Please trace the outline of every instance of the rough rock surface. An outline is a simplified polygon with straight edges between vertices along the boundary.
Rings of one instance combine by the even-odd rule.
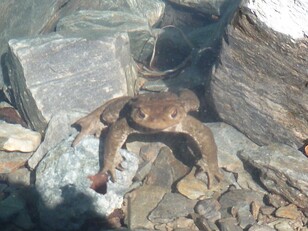
[[[252,151],[239,153],[239,157],[250,166],[250,170],[256,169],[258,170],[260,179],[265,187],[271,192],[280,195],[301,208],[308,208],[308,159],[300,152],[286,145],[280,145],[276,144],[274,145],[264,146]]]
[[[70,137],[69,139],[65,140],[49,152],[43,160],[39,164],[36,171],[36,188],[40,195],[38,211],[39,210],[41,224],[45,227],[51,230],[71,230],[80,227],[88,217],[104,217],[109,214],[116,208],[121,207],[124,195],[127,191],[138,168],[138,159],[133,155],[122,150],[120,154],[126,158],[122,165],[125,170],[121,172],[117,171],[117,183],[107,182],[107,193],[102,195],[89,188],[91,183],[87,176],[96,174],[99,169],[99,140],[92,137],[87,138],[74,148],[70,147],[74,137]]]
[[[0,122],[0,150],[9,151],[31,152],[35,151],[38,147],[39,146],[41,141],[41,137],[40,133],[25,128],[18,124],[11,124],[1,121]]]
[[[52,117],[48,124],[45,134],[43,142],[39,146],[38,148],[27,162],[28,167],[33,170],[45,155],[48,151],[52,149],[63,140],[76,132],[76,129],[71,125],[84,115],[84,113],[63,111],[60,111]]]
[[[19,110],[32,128],[40,132],[44,131],[50,118],[60,110],[72,110],[88,112],[93,110],[107,100],[119,96],[128,94],[128,88],[125,80],[129,77],[126,71],[129,67],[130,57],[128,39],[127,34],[121,34],[111,37],[106,37],[99,39],[86,39],[82,37],[65,37],[58,34],[30,39],[9,40],[9,44],[10,50],[8,58],[8,62],[10,77],[10,82],[12,86],[15,100]]]
[[[31,153],[14,152],[10,152],[0,151],[0,173],[9,173],[25,165],[25,164],[31,155]]]
[[[227,30],[226,38],[222,44],[219,63],[213,71],[212,75],[211,90],[215,108],[222,119],[237,128],[255,142],[262,145],[277,142],[288,144],[299,148],[308,136],[308,74],[307,70],[308,50],[308,42],[306,38],[294,42],[287,36],[276,32],[268,28],[243,6]]]

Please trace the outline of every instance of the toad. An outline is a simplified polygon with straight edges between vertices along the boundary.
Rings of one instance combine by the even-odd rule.
[[[100,134],[103,127],[102,123],[109,127],[105,141],[104,150],[103,165],[100,172],[90,178],[93,181],[92,188],[95,187],[96,182],[100,182],[99,178],[106,180],[109,175],[113,183],[116,179],[115,169],[119,166],[121,160],[119,150],[123,145],[130,134],[137,133],[144,133],[149,134],[164,132],[179,134],[180,133],[189,137],[196,145],[200,151],[201,157],[197,164],[208,176],[208,188],[211,187],[214,179],[219,181],[223,178],[219,170],[217,156],[217,149],[212,132],[209,128],[188,113],[199,110],[199,101],[196,95],[188,89],[184,89],[177,92],[166,92],[142,94],[135,97],[124,96],[110,100],[86,116],[80,119],[75,123],[81,127],[81,130],[73,142],[73,146],[77,145],[85,135],[94,134]]]

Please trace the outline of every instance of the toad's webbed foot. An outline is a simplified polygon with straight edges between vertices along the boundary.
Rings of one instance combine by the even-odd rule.
[[[218,165],[216,169],[212,168],[209,168],[207,164],[205,163],[203,159],[200,159],[197,164],[199,166],[198,173],[197,171],[196,175],[201,172],[205,172],[207,174],[208,180],[208,185],[207,183],[208,189],[211,189],[214,184],[215,181],[219,183],[220,182],[224,179],[224,175],[220,172]]]
[[[97,173],[97,174],[92,176],[88,176],[88,177],[92,182],[91,186],[89,187],[91,188],[97,192],[103,194],[105,194],[107,191],[107,186],[108,176],[107,174]]]

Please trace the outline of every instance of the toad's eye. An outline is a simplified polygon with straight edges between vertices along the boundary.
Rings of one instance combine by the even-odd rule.
[[[177,109],[175,109],[171,112],[170,116],[173,120],[174,119],[177,117],[178,113]]]
[[[141,119],[145,119],[146,118],[146,114],[143,112],[141,108],[138,108],[137,112],[137,116]]]

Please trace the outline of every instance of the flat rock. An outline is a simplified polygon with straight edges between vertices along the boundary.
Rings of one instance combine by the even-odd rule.
[[[32,153],[13,152],[10,152],[0,151],[0,173],[10,173],[16,170],[25,165]]]
[[[286,145],[273,144],[268,146],[261,147],[254,151],[239,153],[239,157],[245,162],[252,166],[260,172],[259,177],[263,184],[269,191],[279,195],[303,209],[304,208],[308,207],[308,167],[307,169],[308,159],[302,153]]]
[[[225,0],[209,0],[205,1],[195,0],[170,0],[170,2],[171,2],[184,7],[188,7],[204,14],[211,15],[220,16],[222,12],[221,11],[221,10],[227,1]]]
[[[150,185],[145,185],[140,188],[134,191],[128,195],[129,199],[129,203],[130,209],[128,212],[128,220],[129,228],[133,230],[140,229],[154,229],[154,224],[147,218],[150,212],[156,207],[168,190],[165,189],[158,186]]]
[[[13,39],[9,41],[9,53],[7,59],[7,63],[10,75],[10,81],[18,109],[31,127],[36,131],[43,132],[52,116],[61,110],[73,110],[83,112],[90,112],[107,100],[118,96],[127,95],[128,93],[127,79],[133,80],[129,66],[130,58],[128,35],[124,33],[109,37],[86,39],[86,35],[72,36],[65,37],[58,34],[25,39]]]
[[[265,12],[268,8],[267,2],[272,2],[271,8],[275,15],[280,14],[279,18],[289,21],[289,16],[284,14],[283,9],[287,4],[293,12],[300,8],[301,3],[294,3],[282,4],[283,0],[278,4],[274,1],[266,1],[259,4],[249,0],[250,4],[241,6],[240,10],[226,30],[226,35],[223,41],[218,63],[212,71],[211,92],[216,110],[221,118],[238,129],[259,145],[264,145],[274,142],[284,143],[298,148],[302,146],[304,141],[308,136],[308,95],[307,80],[308,40],[303,37],[295,41],[286,35],[273,30],[260,21],[249,9],[252,5],[260,4]],[[298,10],[298,15],[292,19],[300,23],[303,19],[299,13],[303,11]],[[292,28],[282,23],[284,28]],[[275,20],[275,24],[280,24],[279,20]]]
[[[39,146],[41,141],[41,137],[40,133],[25,128],[18,124],[11,124],[4,122],[0,121],[0,150],[9,151],[31,152],[35,151],[38,147]]]
[[[124,171],[116,171],[117,179],[117,183],[107,182],[107,193],[103,195],[96,192],[90,188],[91,183],[87,176],[96,174],[99,169],[99,140],[93,137],[88,137],[84,139],[74,149],[71,146],[74,136],[63,141],[50,151],[39,164],[36,171],[36,181],[35,186],[40,195],[38,202],[38,208],[41,225],[48,230],[70,230],[80,228],[87,218],[100,217],[102,219],[114,211],[114,209],[121,207],[124,194],[128,191],[138,167],[138,159],[133,155],[123,150],[119,153],[126,159],[122,163]]]
[[[180,217],[184,217],[194,212],[194,208],[197,201],[188,199],[180,194],[176,193],[167,193],[160,202],[154,210],[150,213],[148,218],[153,222],[158,223],[166,223],[176,219],[176,218]]]
[[[48,124],[43,141],[36,151],[32,155],[27,162],[28,167],[33,170],[41,160],[45,156],[47,152],[53,148],[63,140],[76,132],[76,129],[72,127],[72,124],[80,118],[85,115],[84,113],[63,111],[59,111],[58,113],[53,115]]]
[[[230,184],[238,185],[238,188],[249,189],[260,191],[264,191],[255,181],[251,176],[245,169],[242,161],[238,158],[237,153],[245,151],[249,152],[251,150],[256,150],[259,146],[257,145],[246,136],[235,128],[225,123],[217,123],[206,123],[206,125],[212,130],[218,150],[218,159],[219,167],[225,169],[229,172],[236,174],[236,183],[231,178],[230,182]],[[227,180],[227,176],[225,173],[226,178]]]
[[[189,172],[189,168],[176,158],[173,153],[171,149],[165,146],[161,148],[156,159],[153,164],[152,168],[147,177],[145,183],[148,184],[155,185],[159,186],[168,190],[171,190],[173,183],[180,179],[182,177]]]

